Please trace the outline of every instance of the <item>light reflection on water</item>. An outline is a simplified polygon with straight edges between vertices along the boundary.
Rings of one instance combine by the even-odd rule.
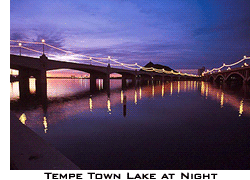
[[[182,92],[186,92],[199,91],[201,96],[205,97],[205,99],[209,98],[218,102],[223,109],[225,103],[231,106],[235,109],[239,111],[239,117],[243,114],[250,115],[250,100],[248,99],[240,98],[234,95],[225,92],[221,89],[215,88],[212,84],[204,82],[192,81],[179,81],[177,82],[173,82],[167,83],[160,85],[151,85],[129,89],[125,91],[123,90],[113,92],[109,97],[104,93],[97,96],[89,97],[88,99],[74,100],[61,104],[53,104],[49,107],[47,111],[52,113],[52,114],[56,112],[57,116],[53,117],[51,123],[55,122],[55,123],[63,119],[67,119],[67,117],[72,116],[78,113],[86,111],[95,112],[95,109],[106,108],[108,113],[111,114],[111,110],[112,106],[115,106],[120,103],[123,104],[124,95],[126,95],[128,101],[133,101],[135,105],[138,103],[138,90],[139,92],[139,100],[146,98],[154,98],[155,95],[161,94],[162,97],[167,96],[172,96],[174,93],[179,94]],[[66,96],[78,92],[83,91],[87,91],[88,87],[84,85],[89,83],[87,79],[79,80],[74,80],[70,79],[64,80],[59,80],[58,79],[54,80],[48,81],[48,97],[57,97]],[[18,84],[16,83],[12,83],[11,95],[11,99],[17,98]],[[112,87],[120,87],[120,83],[119,80],[113,80]],[[42,109],[38,109],[31,112],[37,114]],[[35,117],[31,117],[31,119],[36,119]],[[31,124],[40,124],[34,122]],[[100,87],[102,86],[100,83]],[[18,112],[19,114],[22,112]]]
[[[250,107],[250,101],[249,96],[245,96],[244,93],[239,94],[228,91],[222,88],[218,88],[206,82],[190,81],[167,82],[163,84],[150,85],[121,90],[121,80],[111,80],[111,84],[113,91],[108,95],[104,93],[93,95],[89,97],[78,99],[73,99],[69,101],[61,103],[50,103],[46,109],[40,107],[34,110],[20,111],[15,112],[18,116],[25,117],[25,124],[55,146],[74,162],[81,167],[81,158],[74,157],[81,152],[76,149],[83,148],[89,145],[94,152],[107,154],[103,150],[97,151],[93,145],[99,142],[101,148],[111,150],[100,141],[104,140],[110,147],[110,143],[120,146],[120,150],[126,151],[121,143],[125,142],[130,149],[130,142],[126,142],[129,137],[133,137],[132,144],[137,142],[144,148],[144,135],[150,145],[150,151],[157,152],[161,156],[169,156],[160,151],[152,148],[166,148],[173,145],[178,150],[182,144],[188,149],[192,148],[196,142],[204,141],[201,150],[205,147],[212,148],[211,142],[222,144],[219,140],[221,135],[224,141],[235,142],[234,137],[231,137],[232,131],[238,131],[238,129],[242,129],[243,136],[248,136],[245,131],[245,128],[249,127]],[[48,91],[49,97],[65,96],[90,89],[88,80],[75,80],[71,79],[65,80],[48,80]],[[72,136],[84,139],[83,146],[77,143],[72,145]],[[160,138],[167,146],[155,145],[155,138]],[[141,151],[134,147],[135,151],[128,153],[124,152],[124,156],[135,155],[134,152]],[[18,90],[15,90],[16,84],[12,84],[11,97]],[[170,141],[166,135],[176,140],[176,142]],[[97,81],[98,87],[102,88],[101,82]],[[187,137],[191,138],[190,146],[188,143]],[[96,169],[94,165],[87,168]],[[101,170],[107,167],[100,165]],[[64,148],[68,147],[71,151],[69,152]],[[239,125],[240,122],[245,122],[246,124]],[[204,131],[202,127],[209,128]],[[87,137],[94,141],[86,140]],[[117,141],[113,138],[116,135]],[[118,158],[115,154],[113,158]],[[104,156],[98,160],[103,160]],[[188,151],[187,154],[194,152]],[[218,128],[222,130],[217,132]],[[106,166],[111,168],[115,166]],[[248,141],[244,139],[240,141]],[[209,151],[213,152],[213,148]],[[136,134],[139,132],[143,134]],[[82,161],[87,160],[83,158]],[[162,139],[164,137],[168,139]]]
[[[58,79],[48,78],[47,81],[47,94],[49,99],[51,98],[55,98],[69,96],[79,93],[89,91],[89,79]],[[10,83],[10,98],[11,100],[15,100],[19,99],[19,82],[12,82],[14,83]],[[30,93],[33,94],[36,92],[35,83],[35,78],[31,78],[29,79],[30,83]],[[110,87],[111,85],[111,89],[121,87],[121,82],[119,81],[111,80]],[[102,90],[103,88],[103,81],[99,79],[96,81],[97,89]]]

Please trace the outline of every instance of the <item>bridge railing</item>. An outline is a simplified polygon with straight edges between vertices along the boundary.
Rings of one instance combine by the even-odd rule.
[[[136,71],[141,70],[163,74],[168,74],[184,76],[188,76],[197,77],[196,75],[178,72],[170,71],[168,71],[164,69],[159,69],[151,67],[144,67],[136,63],[132,64],[125,63],[117,61],[119,60],[111,57],[112,56],[104,57],[96,57],[84,54],[78,53],[74,53],[73,51],[65,50],[61,48],[45,43],[45,42],[44,38],[41,42],[19,41],[21,40],[10,40],[10,44],[11,52],[15,54],[39,57],[40,56],[45,53],[45,47],[46,49],[46,56],[53,59],[62,61],[78,63],[83,64],[87,64],[99,66],[108,66],[116,68],[127,69]]]
[[[243,59],[240,60],[236,62],[231,64],[227,64],[223,63],[224,64],[220,67],[211,69],[212,70],[208,70],[204,72],[203,72],[202,76],[203,74],[203,76],[207,74],[213,74],[211,73],[221,72],[223,70],[230,70],[234,68],[244,67],[248,67],[249,66],[250,58],[250,57],[244,56]]]

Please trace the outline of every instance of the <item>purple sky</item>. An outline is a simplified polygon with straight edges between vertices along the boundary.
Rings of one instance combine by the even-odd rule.
[[[40,41],[44,38],[47,43],[68,50],[93,56],[104,57],[111,56],[120,60],[120,62],[133,63],[144,65],[150,61],[169,66],[175,69],[196,69],[204,66],[209,69],[221,66],[224,62],[227,64],[240,60],[245,55],[250,56],[250,0],[244,0],[153,0],[108,0],[106,1],[96,0],[10,0],[10,39],[15,40]]]

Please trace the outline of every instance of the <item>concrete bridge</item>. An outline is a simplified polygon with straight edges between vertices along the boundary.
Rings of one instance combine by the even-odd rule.
[[[137,80],[158,80],[162,81],[169,80],[185,80],[192,77],[190,77],[187,75],[179,75],[162,73],[152,72],[140,70],[141,71],[136,71],[125,69],[114,68],[109,65],[107,67],[84,64],[75,63],[71,62],[66,62],[54,60],[49,60],[44,54],[38,58],[30,57],[26,56],[10,55],[10,68],[13,69],[19,70],[19,85],[20,99],[26,99],[30,95],[29,84],[29,79],[32,75],[36,80],[36,93],[39,97],[43,99],[47,99],[47,82],[46,71],[50,70],[63,69],[69,69],[82,71],[86,72],[90,74],[90,91],[92,92],[97,89],[96,84],[96,79],[103,79],[103,83],[104,89],[109,92],[110,88],[110,74],[117,73],[122,75],[122,87],[126,87],[126,79],[132,79],[132,84],[136,84]]]
[[[240,84],[250,84],[250,66],[243,66],[245,67],[241,67],[227,70],[220,71],[213,73],[208,73],[203,76],[203,80],[213,82],[219,84],[224,84],[228,85],[233,84],[237,85]]]

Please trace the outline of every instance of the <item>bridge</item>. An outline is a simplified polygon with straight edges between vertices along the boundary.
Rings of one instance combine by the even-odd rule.
[[[220,67],[218,68],[214,68],[203,73],[203,80],[213,82],[218,84],[231,85],[229,84],[240,85],[245,85],[250,84],[250,66],[245,62],[250,59],[250,57],[243,56],[245,57],[239,61],[229,65],[224,64]],[[236,67],[235,68],[231,68],[234,67]],[[224,68],[224,70],[221,69]],[[234,66],[239,66],[237,67]]]
[[[20,54],[18,55],[10,54],[10,68],[14,69],[19,71],[19,89],[20,99],[26,99],[30,95],[29,84],[29,79],[32,75],[36,80],[36,95],[43,99],[47,99],[47,81],[46,72],[50,70],[63,69],[69,69],[81,71],[85,72],[90,74],[90,91],[92,92],[97,89],[96,84],[96,79],[103,79],[103,87],[108,93],[110,90],[110,74],[115,73],[119,73],[122,77],[122,88],[126,87],[126,80],[128,79],[132,80],[132,84],[136,85],[138,81],[150,80],[150,82],[155,81],[161,81],[163,82],[167,80],[171,81],[174,80],[186,80],[188,79],[199,78],[195,75],[189,74],[172,71],[168,71],[164,69],[158,69],[151,67],[145,67],[141,66],[136,63],[132,64],[122,63],[116,59],[112,59],[109,55],[108,58],[93,57],[83,54],[79,54],[66,50],[56,47],[46,43],[44,39],[40,42],[30,42],[26,41],[10,40],[11,44],[10,47],[14,49],[20,48]],[[37,57],[25,56],[21,54],[21,49],[27,50],[32,53],[38,53],[42,56]],[[59,60],[55,60],[55,57],[58,57],[58,54],[50,54],[58,51],[65,54],[59,56]],[[61,61],[60,58],[64,58],[68,56],[68,54],[71,61]],[[52,51],[47,52],[45,56],[45,46],[52,49]],[[72,62],[74,61],[77,55],[77,60],[85,61],[85,63]],[[41,44],[43,48],[42,52],[33,48],[40,48]],[[88,64],[86,63],[86,59],[90,63]],[[26,43],[26,46],[22,45]],[[46,57],[49,56],[50,58]],[[109,62],[102,62],[107,61]]]
[[[168,80],[185,80],[189,78],[198,78],[185,74],[170,72],[166,73],[162,72],[149,71],[141,70],[131,70],[123,68],[117,68],[111,67],[109,63],[106,67],[102,66],[98,66],[89,64],[83,64],[71,62],[67,62],[55,60],[48,59],[45,54],[37,58],[26,56],[15,55],[11,54],[10,57],[10,68],[14,69],[19,71],[19,87],[20,99],[26,99],[30,95],[29,84],[29,78],[33,76],[36,80],[36,93],[39,97],[47,99],[47,82],[46,71],[60,69],[69,69],[81,71],[86,72],[90,74],[90,91],[92,92],[97,89],[96,84],[96,79],[103,79],[103,88],[109,92],[110,88],[110,74],[115,73],[119,73],[122,77],[122,87],[124,88],[126,85],[126,80],[131,78],[133,86],[139,81],[148,80],[153,81],[157,80],[162,82]]]

